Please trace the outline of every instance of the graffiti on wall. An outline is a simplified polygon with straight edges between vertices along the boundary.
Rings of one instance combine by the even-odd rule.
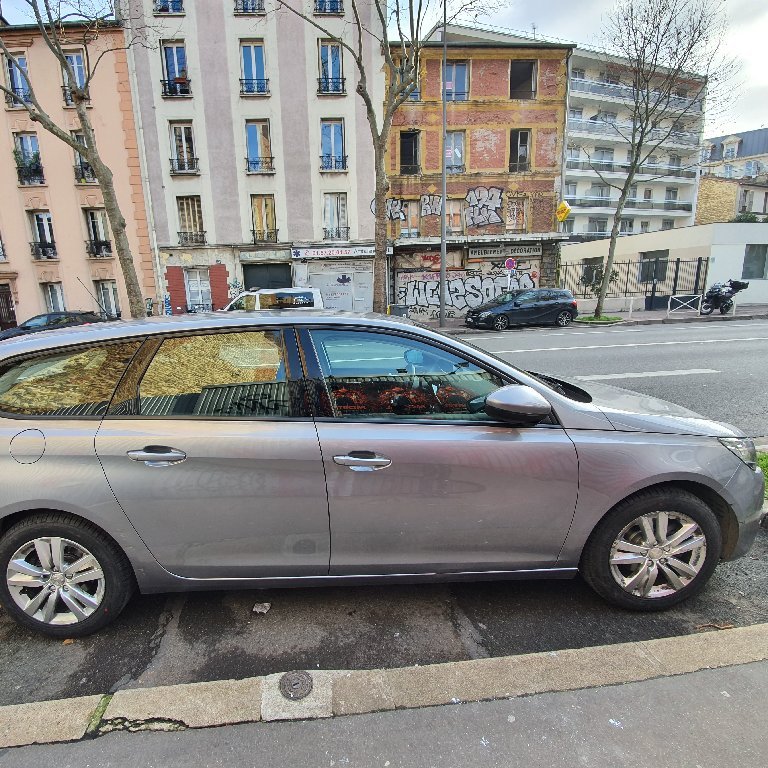
[[[469,190],[465,198],[467,205],[464,212],[466,225],[471,228],[503,223],[500,214],[502,206],[502,188],[479,186]]]
[[[396,221],[406,221],[407,215],[408,201],[398,198],[387,198],[385,202],[386,205],[385,216],[387,220]],[[375,198],[370,205],[371,213],[375,215]]]
[[[484,304],[507,290],[517,290],[537,287],[539,276],[539,261],[520,261],[512,274],[498,265],[490,264],[479,265],[478,269],[462,270],[451,270],[447,275],[446,317],[462,317],[467,310]],[[408,305],[408,316],[421,319],[439,317],[439,274],[427,271],[409,271],[401,270],[396,273],[396,289],[397,303]]]
[[[437,216],[442,214],[442,195],[426,194],[420,196],[420,213],[422,217],[433,215]]]

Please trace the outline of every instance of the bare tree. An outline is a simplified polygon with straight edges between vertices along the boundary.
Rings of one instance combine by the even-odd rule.
[[[721,0],[620,0],[607,17],[603,33],[606,70],[611,83],[625,87],[628,121],[617,120],[615,115],[598,114],[596,119],[604,136],[622,139],[627,142],[628,156],[622,168],[627,176],[619,183],[605,176],[600,164],[590,159],[590,164],[604,183],[619,192],[610,235],[609,250],[594,315],[601,316],[610,281],[622,216],[637,174],[652,172],[657,179],[678,170],[661,173],[648,164],[653,155],[672,140],[695,151],[697,164],[704,102],[718,99],[734,65],[720,54],[727,24]]]
[[[0,48],[22,86],[15,89],[0,83],[0,89],[10,104],[25,108],[30,119],[79,153],[92,170],[100,186],[129,300],[129,308],[132,318],[147,314],[126,231],[126,221],[121,211],[115,190],[112,170],[102,161],[88,109],[91,98],[90,86],[99,66],[110,53],[146,42],[145,30],[141,26],[128,42],[121,32],[119,46],[107,42],[103,31],[107,25],[115,26],[116,1],[110,0],[23,0],[30,12],[46,46],[59,63],[64,74],[65,98],[75,109],[85,142],[81,143],[53,119],[39,101],[27,72],[8,48],[4,35],[14,27],[0,27]],[[84,74],[76,73],[71,59],[65,54],[75,44],[84,51]]]
[[[390,186],[385,161],[391,126],[396,110],[418,89],[421,55],[424,42],[431,39],[443,24],[443,1],[447,4],[446,15],[449,22],[468,15],[474,17],[487,14],[503,5],[505,0],[349,0],[352,13],[351,36],[331,32],[318,16],[305,12],[303,0],[277,0],[278,6],[294,14],[316,29],[327,39],[337,43],[351,56],[357,71],[356,93],[363,99],[370,130],[374,156],[375,178],[374,207],[375,224],[374,309],[382,312],[386,306],[386,265],[387,231],[386,201]],[[366,68],[365,45],[379,45],[383,56],[386,82],[383,105],[376,105],[374,93],[375,79],[381,76],[380,72],[369,73]],[[322,7],[342,7],[342,0],[317,0]]]

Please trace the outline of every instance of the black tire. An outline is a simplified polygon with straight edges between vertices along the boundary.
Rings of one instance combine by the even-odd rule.
[[[708,505],[689,492],[676,489],[652,489],[637,494],[621,503],[602,519],[591,534],[583,551],[580,567],[582,575],[593,590],[610,603],[622,608],[638,611],[660,611],[671,607],[693,596],[703,589],[720,559],[722,547],[722,533],[717,518]],[[614,576],[610,560],[612,549],[620,534],[637,519],[661,511],[682,514],[697,524],[706,542],[706,553],[696,575],[685,586],[665,595],[662,588],[657,596],[642,596],[626,590]],[[688,557],[693,561],[694,553],[688,553]],[[681,555],[680,559],[685,559],[686,555]],[[639,564],[640,571],[645,566]],[[664,559],[658,562],[668,562]]]
[[[555,325],[559,327],[566,327],[570,324],[573,319],[573,316],[571,312],[566,310],[562,310],[564,311],[559,312],[555,319]]]
[[[713,305],[707,302],[703,302],[700,307],[700,315],[708,315],[712,313],[714,309]]]
[[[729,301],[723,304],[719,307],[719,311],[721,315],[725,315],[732,309],[733,305],[733,303]]]
[[[494,330],[499,331],[503,331],[508,329],[510,324],[509,319],[506,315],[500,314],[493,319],[493,326]]]
[[[63,514],[50,512],[31,515],[13,526],[5,533],[0,541],[0,602],[8,613],[20,624],[45,635],[60,638],[82,637],[97,631],[113,621],[125,607],[135,588],[135,579],[129,562],[122,550],[97,527],[89,522]],[[97,608],[86,618],[71,624],[49,624],[26,613],[13,599],[6,578],[6,573],[10,560],[19,549],[37,538],[58,537],[70,540],[88,551],[97,560],[104,578],[103,595]]]

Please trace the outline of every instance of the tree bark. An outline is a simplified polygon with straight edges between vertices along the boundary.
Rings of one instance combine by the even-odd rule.
[[[389,182],[386,171],[385,160],[385,136],[374,141],[375,177],[375,200],[374,205],[375,225],[374,276],[373,305],[374,311],[385,313],[387,309],[387,283],[388,279],[387,258],[387,233],[386,200],[389,189]]]

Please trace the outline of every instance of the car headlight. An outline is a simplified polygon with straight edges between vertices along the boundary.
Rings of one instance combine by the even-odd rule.
[[[491,315],[491,312],[489,311],[484,311],[486,312],[481,312],[478,316],[478,318],[482,319],[487,317]]]
[[[734,454],[752,469],[756,469],[757,459],[757,455],[755,446],[753,440],[748,438],[719,438],[719,441]]]

